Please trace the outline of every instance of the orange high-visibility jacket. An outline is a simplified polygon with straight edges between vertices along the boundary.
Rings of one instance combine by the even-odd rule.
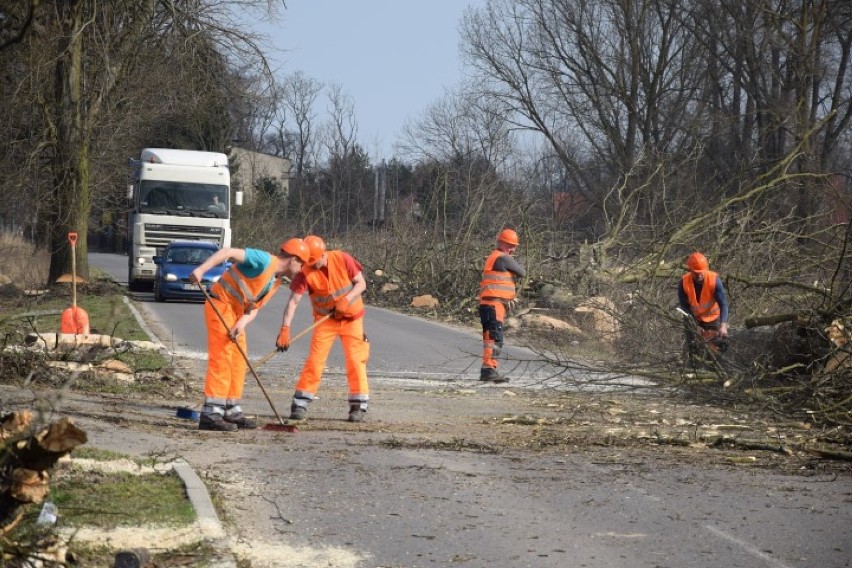
[[[720,307],[715,298],[715,292],[718,275],[714,272],[707,270],[702,287],[700,298],[696,297],[694,282],[691,273],[685,274],[682,279],[682,285],[690,306],[690,310],[695,318],[705,322],[710,322],[720,318]]]
[[[328,277],[322,269],[305,266],[303,272],[308,285],[315,318],[322,317],[331,313],[337,300],[349,292],[354,286],[346,267],[346,263],[343,251],[327,251],[327,269]],[[360,294],[351,304],[353,312],[359,314],[350,319],[358,319],[364,315],[363,302]]]
[[[255,277],[249,278],[239,271],[236,264],[232,265],[211,288],[212,295],[221,300],[229,302],[237,313],[248,313],[263,306],[274,295],[281,283],[280,279],[275,277],[275,271],[278,264],[272,260],[262,273]],[[262,298],[258,297],[272,280],[270,288]]]
[[[479,301],[490,299],[497,299],[507,301],[514,300],[516,296],[516,289],[512,273],[509,271],[497,271],[493,269],[495,263],[502,255],[507,254],[496,248],[486,260],[483,270],[479,296]]]

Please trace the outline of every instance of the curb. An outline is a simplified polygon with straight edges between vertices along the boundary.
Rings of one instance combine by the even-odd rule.
[[[125,295],[123,297],[123,301],[134,316],[138,324],[148,337],[150,341],[156,345],[160,349],[166,349],[165,345],[160,340],[147,324],[139,311],[129,298]]]
[[[236,560],[231,551],[230,543],[217,515],[216,511],[205,485],[188,463],[183,458],[173,462],[173,469],[181,478],[187,491],[187,495],[196,512],[197,518],[196,522],[202,535],[218,552],[218,557],[207,565],[212,568],[237,568]]]

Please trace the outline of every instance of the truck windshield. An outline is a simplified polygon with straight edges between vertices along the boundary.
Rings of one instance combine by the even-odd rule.
[[[139,212],[146,213],[185,216],[228,218],[228,194],[227,186],[195,183],[153,180],[142,180],[140,184],[139,200]]]

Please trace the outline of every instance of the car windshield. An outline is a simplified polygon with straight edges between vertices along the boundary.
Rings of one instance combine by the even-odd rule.
[[[216,251],[206,248],[180,247],[169,250],[166,257],[166,261],[175,264],[190,264],[197,265],[202,263],[210,257]]]

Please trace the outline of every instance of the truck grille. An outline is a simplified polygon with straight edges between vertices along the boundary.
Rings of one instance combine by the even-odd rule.
[[[171,225],[161,224],[144,224],[145,245],[149,246],[156,247],[159,252],[172,241],[179,240],[202,241],[213,242],[221,247],[222,241],[223,229],[218,227],[190,226]]]

